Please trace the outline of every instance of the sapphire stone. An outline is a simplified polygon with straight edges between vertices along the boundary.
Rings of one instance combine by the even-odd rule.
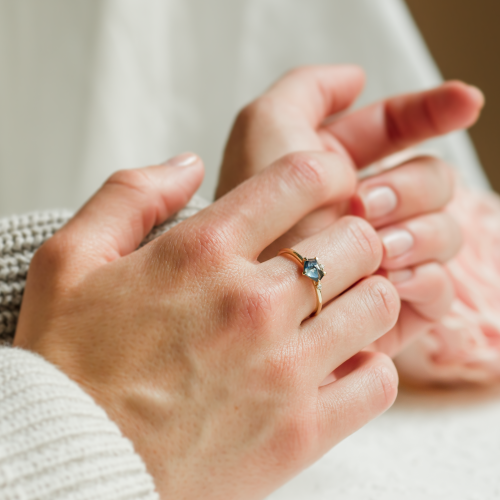
[[[325,274],[322,266],[318,263],[316,259],[305,259],[303,266],[303,274],[311,279],[316,282],[320,281],[324,276]]]

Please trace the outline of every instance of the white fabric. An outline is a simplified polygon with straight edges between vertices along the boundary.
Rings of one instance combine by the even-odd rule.
[[[461,391],[437,390],[420,393],[402,392],[393,408],[340,444],[314,465],[270,497],[269,500],[498,500],[500,496],[500,388],[482,389],[473,388]]]
[[[368,84],[360,104],[391,94],[433,86],[441,80],[403,4],[398,0],[135,0],[0,0],[0,215],[46,208],[77,208],[113,170],[155,163],[187,149],[201,153],[208,167],[201,194],[210,200],[214,189],[224,141],[236,111],[288,69],[300,64],[353,62],[361,64],[368,72]],[[438,141],[439,152],[463,170],[470,185],[487,186],[471,146],[463,133]]]
[[[68,377],[37,355],[19,349],[0,347],[0,500],[158,500],[153,481],[140,457],[135,453],[131,442],[123,437],[117,426],[109,420],[104,411]]]

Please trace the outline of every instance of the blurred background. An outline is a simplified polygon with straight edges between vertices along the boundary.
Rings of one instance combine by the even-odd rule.
[[[500,30],[499,26],[500,14],[500,2],[496,0],[476,0],[472,2],[465,0],[405,0],[442,74],[445,79],[461,79],[477,86],[485,92],[487,104],[478,123],[469,131],[483,166],[495,190],[500,193],[500,92]]]
[[[462,79],[483,88],[488,103],[481,118],[471,132],[479,157],[494,188],[500,191],[499,151],[496,133],[500,110],[498,57],[500,1],[485,0],[445,0],[347,0],[90,0],[0,0],[0,215],[50,208],[78,208],[114,170],[160,162],[182,151],[193,150],[203,156],[207,174],[200,193],[209,200],[213,195],[224,144],[236,113],[286,71],[301,64],[358,63],[367,71],[367,86],[356,106],[399,93],[419,90],[438,85],[442,77]],[[436,152],[459,169],[468,184],[484,188],[486,184],[475,153],[466,134],[457,133],[432,143]]]

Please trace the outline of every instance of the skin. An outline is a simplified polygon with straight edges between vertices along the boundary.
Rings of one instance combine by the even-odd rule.
[[[478,89],[459,82],[449,82],[429,91],[393,97],[348,114],[343,114],[360,94],[364,84],[364,74],[360,67],[350,66],[314,66],[298,68],[288,73],[260,97],[242,110],[235,122],[227,145],[216,195],[220,197],[282,155],[301,149],[337,152],[356,170],[427,139],[471,126],[477,119],[485,100]],[[457,223],[442,211],[453,195],[454,178],[451,167],[437,158],[422,157],[408,162],[396,169],[360,182],[350,204],[328,204],[308,215],[262,253],[261,260],[272,258],[281,248],[293,246],[333,223],[341,216],[350,213],[365,218],[376,228],[381,239],[396,230],[405,229],[414,239],[413,247],[398,257],[389,257],[386,247],[379,273],[392,280],[403,301],[400,317],[393,330],[372,346],[393,356],[428,325],[448,312],[454,296],[452,284],[442,264],[454,256],[460,248],[461,238]],[[398,200],[393,210],[383,216],[372,217],[367,210],[367,198],[372,189],[390,187]]]
[[[188,166],[173,165],[189,162],[189,157],[176,158],[170,164],[116,173],[73,219],[37,252],[30,268],[14,345],[35,351],[57,365],[94,397],[135,445],[152,474],[163,499],[258,499],[266,496],[350,434],[392,405],[397,391],[397,374],[390,358],[381,353],[359,352],[394,327],[400,308],[399,296],[390,282],[381,276],[366,277],[379,267],[383,254],[379,237],[371,225],[359,217],[346,217],[297,245],[297,250],[309,256],[313,250],[337,279],[325,279],[323,291],[327,304],[319,317],[308,319],[315,306],[311,285],[294,262],[279,256],[260,264],[257,259],[264,249],[309,213],[327,203],[338,203],[353,195],[356,184],[353,169],[340,154],[323,152],[288,154],[203,211],[142,248],[134,251],[151,228],[179,209],[197,189],[202,177],[202,162],[197,158]],[[332,371],[336,382],[321,385]]]
[[[357,186],[352,154],[315,147],[316,152],[298,152],[278,158],[268,169],[263,162],[259,171],[208,208],[139,250],[134,251],[152,228],[182,207],[199,186],[202,176],[202,161],[185,156],[163,165],[115,173],[79,213],[35,254],[30,270],[14,345],[34,350],[57,365],[94,397],[133,442],[146,463],[163,498],[262,499],[340,441],[392,405],[397,391],[397,374],[390,358],[382,353],[365,351],[393,331],[400,312],[400,299],[394,286],[384,277],[374,275],[385,257],[380,237],[373,225],[359,217],[343,216],[346,202],[362,195]],[[313,288],[295,263],[283,257],[261,257],[276,241],[294,236],[294,247],[305,256],[317,255],[330,274],[323,280],[324,309],[317,318],[308,318],[315,307]],[[327,219],[315,226],[314,234],[305,234],[304,219],[326,213]],[[407,213],[398,184],[392,177],[400,203],[395,213]],[[242,134],[239,147],[248,154],[253,147]],[[364,127],[356,126],[360,141],[367,147]],[[390,340],[396,350],[404,339],[395,335]],[[406,222],[395,218],[383,224]]]

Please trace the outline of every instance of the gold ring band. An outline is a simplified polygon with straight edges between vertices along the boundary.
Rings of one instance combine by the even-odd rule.
[[[317,258],[311,259],[303,257],[297,252],[295,250],[288,248],[278,251],[278,256],[288,256],[293,258],[302,268],[302,274],[312,280],[316,296],[316,309],[311,316],[317,316],[320,312],[322,308],[322,303],[321,280],[326,274],[322,265],[318,263]]]

